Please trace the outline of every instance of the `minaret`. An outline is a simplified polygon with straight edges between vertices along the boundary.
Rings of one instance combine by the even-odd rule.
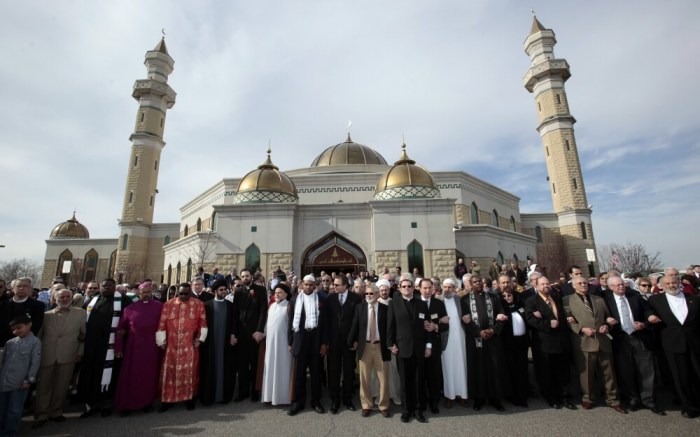
[[[156,195],[161,152],[165,144],[163,136],[166,113],[175,103],[176,94],[167,83],[168,77],[173,72],[174,62],[168,52],[163,37],[153,50],[146,52],[145,63],[148,79],[136,80],[132,95],[140,104],[137,112],[134,133],[129,137],[132,144],[121,220],[115,277],[122,276],[121,280],[137,281],[144,278],[138,277],[147,271],[147,255],[149,231],[152,224]]]
[[[576,121],[570,112],[564,84],[571,76],[567,60],[555,58],[553,48],[556,43],[555,34],[551,29],[547,29],[534,17],[530,33],[524,44],[525,52],[530,56],[531,66],[524,78],[524,85],[527,90],[534,94],[539,124],[537,129],[542,139],[546,161],[549,185],[553,201],[554,211],[558,217],[560,231],[566,243],[567,250],[574,263],[583,267],[588,264],[590,275],[596,270],[597,263],[589,263],[586,249],[595,249],[591,221],[591,210],[588,205],[573,126]]]

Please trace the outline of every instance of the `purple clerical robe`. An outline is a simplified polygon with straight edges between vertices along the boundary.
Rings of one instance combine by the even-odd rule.
[[[156,333],[163,305],[161,302],[152,299],[147,302],[139,300],[126,308],[118,325],[118,332],[124,330],[124,336],[117,335],[115,342],[115,351],[117,355],[123,352],[123,361],[116,391],[115,402],[115,408],[120,411],[141,409],[150,406],[157,395],[158,376],[160,364],[160,350],[156,344]]]

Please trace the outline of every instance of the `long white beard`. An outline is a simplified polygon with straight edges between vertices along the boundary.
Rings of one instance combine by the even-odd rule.
[[[682,289],[678,288],[675,290],[665,289],[664,291],[669,294],[676,296],[677,295],[682,291],[680,290]]]

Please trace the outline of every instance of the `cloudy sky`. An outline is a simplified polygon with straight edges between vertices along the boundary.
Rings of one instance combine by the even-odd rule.
[[[21,257],[42,260],[49,231],[77,208],[77,217],[96,238],[116,238],[137,104],[130,95],[134,80],[145,78],[144,53],[156,45],[165,27],[167,45],[176,65],[169,82],[179,95],[167,119],[155,221],[176,222],[182,205],[224,177],[239,177],[262,162],[270,139],[275,163],[283,170],[308,166],[321,150],[344,140],[348,120],[352,120],[352,139],[374,147],[390,162],[398,158],[403,133],[411,157],[431,170],[463,170],[520,196],[522,212],[552,211],[533,98],[521,84],[529,62],[522,45],[531,25],[531,4],[543,24],[557,33],[556,56],[569,60],[572,76],[567,86],[589,201],[593,206],[594,233],[598,244],[641,242],[651,251],[661,251],[664,263],[682,266],[699,261],[695,220],[700,219],[700,1],[563,2],[559,1],[330,1],[181,2],[1,1],[0,27],[0,201],[0,261]]]

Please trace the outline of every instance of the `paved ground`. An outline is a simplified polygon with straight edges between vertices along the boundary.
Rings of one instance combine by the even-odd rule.
[[[423,424],[414,421],[404,425],[400,420],[400,407],[392,406],[392,418],[384,418],[377,412],[368,418],[361,418],[360,413],[343,410],[337,415],[320,415],[308,408],[294,417],[287,417],[285,409],[246,402],[205,408],[198,405],[194,411],[187,411],[182,405],[162,414],[155,412],[148,414],[135,413],[125,419],[119,417],[78,419],[79,411],[74,405],[66,415],[69,419],[61,424],[50,423],[38,430],[31,430],[31,417],[24,417],[21,435],[38,436],[187,436],[191,435],[302,436],[407,436],[411,435],[460,436],[476,433],[486,436],[542,436],[546,435],[597,436],[700,436],[700,419],[683,419],[677,407],[669,408],[670,400],[668,394],[662,393],[660,404],[668,409],[667,417],[659,417],[646,410],[623,415],[603,406],[587,411],[552,410],[540,399],[533,399],[529,409],[515,407],[504,401],[507,411],[501,414],[487,406],[480,413],[457,405],[450,409],[441,408],[441,415],[426,414],[429,423]],[[323,404],[327,408],[329,404],[327,398]]]

